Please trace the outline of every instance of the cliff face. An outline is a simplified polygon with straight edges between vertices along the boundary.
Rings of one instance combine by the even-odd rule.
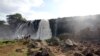
[[[3,39],[11,39],[9,40],[19,37],[17,36],[21,37],[21,35],[31,35],[33,39],[36,35],[36,33],[38,29],[40,20],[33,20],[35,21],[30,22],[32,21],[28,21],[25,23],[23,23],[19,25],[16,25],[12,26],[14,25],[9,25],[1,24],[0,27],[0,37],[1,41]],[[15,26],[17,27],[14,27]]]
[[[49,20],[50,26],[52,33],[53,36],[59,36],[61,34],[68,33],[72,33],[74,30],[74,24],[72,24],[76,21],[72,20],[75,18],[60,18],[56,19],[53,19]]]
[[[44,23],[41,25],[40,21],[42,20],[34,20],[33,22],[29,21],[27,21],[27,22],[17,26],[15,28],[11,25],[0,25],[0,38],[3,39],[12,39],[22,35],[27,35],[25,34],[30,35],[32,36],[32,38],[36,38],[37,31],[41,28],[38,28],[43,26],[44,27],[48,28],[46,27],[49,27],[48,30],[50,29],[50,33],[52,34],[51,37],[54,36],[59,36],[61,34],[68,33],[72,33],[73,31],[73,27],[74,27],[72,23],[73,23],[73,18],[59,18],[57,19],[51,19],[47,22],[49,23],[42,22]],[[43,33],[44,32],[46,32],[42,29],[41,29]],[[46,28],[45,30],[47,31]],[[11,28],[12,27],[14,28]]]
[[[0,25],[0,39],[12,39],[13,37],[12,38],[13,34],[13,29],[11,29],[9,25]]]
[[[26,35],[31,34],[32,38],[35,38],[38,31],[42,26],[45,27],[47,26],[47,28],[49,24],[50,27],[48,29],[50,28],[52,36],[54,37],[55,36],[63,35],[67,33],[68,35],[70,33],[71,34],[75,33],[76,35],[80,35],[80,38],[87,38],[87,37],[83,37],[85,34],[87,36],[87,34],[91,35],[93,37],[94,35],[95,39],[97,36],[99,39],[100,35],[99,32],[100,34],[100,24],[99,26],[100,22],[100,18],[99,20],[100,16],[100,15],[95,15],[93,16],[89,16],[75,17],[68,17],[53,19],[51,19],[47,22],[49,23],[42,22],[43,24],[42,25],[40,24],[41,20],[27,21],[26,22],[22,24],[23,25],[25,24],[27,26],[24,26],[19,30],[21,32],[17,32],[18,34],[23,35],[23,34]],[[10,27],[13,25],[0,25],[0,39],[12,39],[18,37],[18,35],[16,36],[13,35],[17,33],[15,32],[20,28],[16,28],[20,26],[22,25],[19,25],[19,26],[15,25],[16,27],[12,28]],[[43,29],[41,32],[45,32]],[[88,27],[89,31],[86,30]],[[86,31],[86,33],[83,32]],[[89,34],[90,31],[91,34]],[[44,33],[43,35],[45,35]],[[84,19],[86,20],[83,20]]]
[[[41,31],[39,29],[42,27],[49,28],[47,29],[41,29],[43,33],[44,32],[46,31],[47,32],[46,35],[48,35],[48,32],[47,31],[51,32],[50,33],[51,38],[53,36],[59,36],[57,35],[65,33],[69,32],[67,33],[71,32],[71,28],[68,27],[70,27],[69,22],[71,23],[71,22],[64,19],[52,19],[48,21],[48,23],[44,21],[41,23],[40,24],[41,20],[36,20],[32,22],[31,21],[27,21],[27,22],[22,24],[15,27],[14,27],[11,25],[0,25],[0,39],[11,39],[19,37],[17,36],[21,37],[21,35],[31,35],[32,38],[36,38],[37,34],[36,36],[37,32]],[[41,36],[42,37],[44,34]]]

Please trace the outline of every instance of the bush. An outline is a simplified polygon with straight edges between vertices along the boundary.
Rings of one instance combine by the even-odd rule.
[[[48,45],[52,46],[56,46],[60,44],[59,43],[57,39],[53,38],[49,39],[48,39],[45,41],[49,44]]]

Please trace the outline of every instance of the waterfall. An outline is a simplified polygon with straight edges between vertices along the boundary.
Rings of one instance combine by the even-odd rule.
[[[16,37],[16,35],[19,39],[20,38],[24,36],[31,35],[31,37],[35,36],[34,24],[32,22],[28,22],[26,23],[20,24],[17,28],[14,36]]]
[[[35,31],[34,27],[35,27],[37,26],[33,26],[35,25],[31,22],[24,23],[19,25],[16,30],[14,37],[16,37],[16,35],[19,39],[23,37],[24,36],[31,35],[31,38],[36,39],[42,39],[40,40],[48,39],[52,37],[51,31],[49,23],[49,21],[41,20],[39,24],[39,26],[37,32]]]
[[[49,22],[50,21],[42,20],[41,20],[39,24],[39,27],[37,33],[37,38],[42,40],[51,38],[52,36],[50,27]]]

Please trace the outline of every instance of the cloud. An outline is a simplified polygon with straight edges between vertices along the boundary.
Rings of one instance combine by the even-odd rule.
[[[99,3],[100,1],[98,0],[1,0],[0,3],[0,17],[4,18],[2,19],[6,18],[5,16],[9,14],[20,13],[27,19],[30,20],[39,19],[37,18],[41,19],[39,18],[45,19],[54,18],[61,17],[76,16],[92,15],[96,14],[100,14],[100,6],[99,8],[100,3]]]
[[[61,4],[57,5],[59,6],[58,9],[59,13],[58,11],[59,16],[79,16],[90,15],[99,14],[100,12],[100,6],[99,8],[100,2],[99,4],[100,0],[61,0],[63,1],[59,3]]]
[[[32,7],[39,7],[44,3],[43,0],[1,0],[0,5],[0,10],[3,12],[8,11],[12,12],[17,11],[21,11],[19,10],[23,11],[21,10],[26,10],[26,12],[28,8],[29,9]]]
[[[31,12],[24,13],[23,16],[29,20],[41,19],[45,19],[46,20],[50,19],[54,17],[55,16],[50,13],[46,12],[41,12],[29,11]]]
[[[5,18],[4,16],[8,15],[9,14],[20,13],[26,16],[29,14],[28,18],[30,19],[29,15],[30,16],[32,17],[32,15],[36,15],[34,14],[39,15],[41,14],[42,16],[42,13],[45,14],[45,12],[40,13],[36,12],[33,10],[32,11],[32,7],[38,8],[43,6],[44,4],[44,0],[1,0],[0,3],[0,17]],[[34,16],[33,17],[34,19]]]

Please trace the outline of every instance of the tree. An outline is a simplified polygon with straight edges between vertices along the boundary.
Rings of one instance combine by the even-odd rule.
[[[16,14],[8,15],[7,16],[7,22],[8,22],[10,26],[15,27],[16,27],[20,24],[27,22],[26,21],[22,16],[21,14],[17,13]]]
[[[0,25],[4,25],[5,21],[0,21]]]

